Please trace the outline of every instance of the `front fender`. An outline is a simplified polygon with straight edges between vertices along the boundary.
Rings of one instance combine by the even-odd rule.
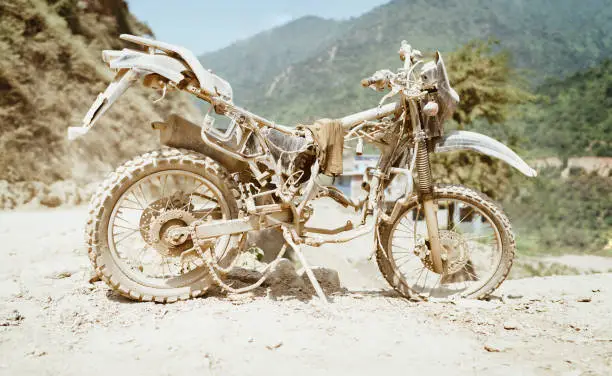
[[[533,177],[537,176],[537,172],[527,164],[524,160],[508,147],[497,140],[476,132],[464,131],[452,131],[438,141],[435,146],[434,152],[439,153],[463,150],[470,150],[479,152],[486,155],[500,159],[515,168],[528,177]]]

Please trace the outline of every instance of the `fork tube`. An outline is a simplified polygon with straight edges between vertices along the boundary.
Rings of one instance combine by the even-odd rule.
[[[434,271],[439,274],[443,274],[443,265],[441,255],[441,245],[440,241],[438,223],[435,205],[433,199],[433,189],[431,171],[428,148],[425,140],[419,141],[416,159],[416,164],[418,175],[418,193],[422,202],[426,225],[428,231],[430,255]]]

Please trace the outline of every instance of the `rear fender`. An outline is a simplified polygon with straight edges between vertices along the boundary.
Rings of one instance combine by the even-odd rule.
[[[178,60],[167,55],[159,54],[150,54],[128,49],[123,49],[117,56],[116,51],[103,51],[103,60],[108,61],[110,69],[130,69],[145,73],[156,73],[178,84],[186,77],[181,73],[189,69]]]
[[[103,93],[99,94],[82,121],[82,125],[78,127],[68,127],[68,140],[74,140],[85,135],[104,114],[127,89],[136,81],[141,77],[138,71],[122,69],[118,72],[114,79],[109,85]]]
[[[129,49],[125,49],[120,51],[112,50],[103,51],[102,56],[104,61],[108,64],[110,68],[118,71],[117,75],[104,92],[99,95],[91,106],[84,119],[80,127],[69,127],[68,132],[68,138],[71,140],[84,136],[127,89],[141,77],[153,73],[155,73],[169,80],[178,84],[186,77],[181,73],[188,69],[185,65],[176,59],[166,55],[155,55]]]
[[[483,154],[500,159],[515,168],[528,177],[533,177],[537,176],[537,172],[527,164],[524,160],[508,147],[497,140],[476,132],[464,131],[453,131],[440,139],[435,145],[434,152],[440,153],[463,150],[469,150],[476,151]]]
[[[174,54],[178,55],[187,66],[194,74],[199,82],[201,88],[207,95],[212,96],[219,95],[232,102],[233,92],[231,85],[225,80],[214,74],[209,70],[204,68],[197,57],[191,51],[186,48],[159,41],[137,36],[126,34],[122,34],[119,38],[146,47],[150,50],[160,50],[170,55]]]

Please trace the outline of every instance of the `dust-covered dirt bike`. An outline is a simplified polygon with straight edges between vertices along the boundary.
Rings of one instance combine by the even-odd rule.
[[[103,51],[103,60],[117,73],[115,79],[91,106],[81,126],[68,129],[70,140],[84,135],[121,95],[137,80],[160,91],[183,90],[211,104],[201,127],[175,115],[152,125],[160,134],[162,149],[136,157],[115,170],[92,198],[86,232],[90,258],[99,277],[124,296],[141,301],[171,302],[203,295],[213,284],[231,292],[245,292],[262,284],[273,266],[291,247],[320,297],[326,298],[301,251],[301,245],[318,246],[328,243],[341,243],[374,232],[376,259],[383,275],[392,287],[407,298],[452,297],[482,298],[497,288],[508,275],[516,247],[509,220],[500,207],[481,193],[464,186],[433,184],[429,154],[468,149],[501,159],[531,177],[537,173],[509,148],[482,134],[458,130],[444,135],[443,122],[450,117],[460,98],[450,85],[441,55],[437,52],[433,61],[423,63],[421,53],[403,41],[399,53],[404,66],[395,72],[380,70],[361,84],[378,91],[389,90],[377,107],[338,119],[326,119],[293,128],[277,124],[234,105],[231,85],[202,66],[190,50],[137,36],[121,35],[122,39],[138,45],[141,50]],[[333,176],[342,174],[342,152],[345,144],[355,145],[358,154],[366,141],[381,150],[377,166],[367,169],[362,186],[365,198],[353,201],[334,186],[323,184],[320,174]],[[228,274],[249,248],[248,236],[272,229],[280,231],[284,244],[275,259],[259,268],[260,278],[240,288],[228,283]],[[313,212],[312,199],[328,196],[342,206],[361,211],[361,223],[354,225],[349,221],[336,228],[318,228],[307,226]],[[402,194],[394,201],[387,196],[392,181],[404,181]],[[229,127],[223,132],[214,127],[214,113],[230,118]],[[398,98],[392,103],[384,103],[392,97]]]

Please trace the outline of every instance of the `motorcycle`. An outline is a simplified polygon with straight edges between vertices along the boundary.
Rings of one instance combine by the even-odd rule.
[[[261,285],[291,247],[320,298],[327,299],[301,250],[304,245],[317,247],[329,243],[342,243],[373,232],[376,261],[385,280],[402,295],[415,300],[434,298],[482,298],[494,291],[508,276],[516,249],[509,219],[498,205],[481,193],[461,185],[438,185],[433,183],[429,155],[467,149],[501,159],[529,177],[537,173],[507,146],[482,134],[465,131],[444,132],[444,123],[452,114],[460,98],[450,84],[442,56],[437,52],[432,62],[423,62],[421,53],[402,40],[399,55],[404,65],[395,72],[380,70],[361,82],[363,86],[379,91],[390,90],[374,108],[338,119],[323,119],[307,126],[290,127],[278,124],[235,105],[231,84],[203,67],[194,54],[184,48],[138,36],[120,36],[140,48],[103,52],[103,61],[117,73],[115,79],[93,104],[79,127],[69,127],[68,138],[73,139],[84,136],[123,93],[137,81],[162,92],[162,99],[169,90],[186,91],[211,105],[201,127],[175,114],[151,126],[160,133],[162,148],[131,159],[111,173],[91,199],[86,230],[86,241],[91,261],[98,276],[121,295],[139,301],[171,302],[202,296],[214,284],[231,293],[247,292]],[[342,146],[352,142],[359,154],[365,141],[381,151],[377,165],[366,170],[362,187],[366,198],[354,201],[333,185],[325,185],[321,175],[337,176],[342,174]],[[258,279],[239,288],[229,282],[228,275],[250,249],[247,237],[272,229],[281,232],[284,242],[273,262],[260,265]],[[312,200],[327,196],[343,207],[350,207],[360,214],[360,224],[350,222],[333,229],[307,226],[314,210]],[[388,198],[391,182],[404,180],[402,196],[394,201]],[[231,120],[225,132],[215,128],[212,111]],[[395,96],[396,102],[385,103]]]

